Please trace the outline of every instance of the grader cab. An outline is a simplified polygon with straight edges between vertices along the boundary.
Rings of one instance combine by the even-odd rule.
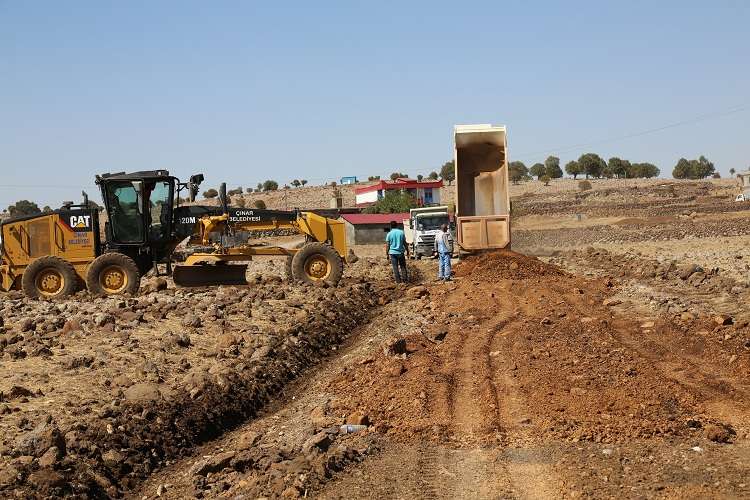
[[[22,289],[27,296],[54,298],[70,295],[84,286],[95,295],[135,293],[140,285],[141,276],[152,270],[159,275],[161,263],[179,286],[245,285],[246,263],[256,256],[285,256],[292,279],[310,282],[324,281],[335,285],[341,279],[346,248],[343,224],[310,212],[237,209],[228,207],[225,184],[221,189],[221,206],[175,206],[183,190],[187,190],[192,202],[204,177],[198,174],[184,184],[164,170],[131,173],[104,174],[96,177],[104,203],[104,230],[100,231],[100,213],[85,200],[82,205],[68,205],[54,212],[6,220],[0,227],[2,242],[0,249],[0,290]],[[226,237],[237,231],[264,230],[290,227],[305,236],[305,243],[299,248],[245,244],[228,246]],[[191,253],[183,263],[173,266],[174,249],[185,240],[201,246],[201,251]]]

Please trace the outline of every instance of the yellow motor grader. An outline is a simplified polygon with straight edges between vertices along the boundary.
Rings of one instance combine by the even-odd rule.
[[[323,281],[335,286],[342,276],[347,247],[343,223],[306,211],[279,211],[228,207],[225,183],[220,188],[220,206],[179,205],[180,195],[186,189],[192,202],[204,175],[197,174],[184,184],[164,170],[129,173],[102,174],[97,176],[107,218],[103,240],[100,233],[99,210],[92,207],[85,194],[81,205],[68,204],[53,212],[8,219],[1,224],[2,243],[0,247],[0,290],[23,290],[28,297],[60,298],[74,293],[84,286],[95,295],[108,295],[138,292],[141,276],[152,270],[160,276],[160,263],[178,286],[246,285],[247,262],[255,256],[282,256],[287,258],[287,267],[292,279],[313,283]],[[227,243],[238,232],[283,229],[294,230],[305,236],[305,243],[295,249],[278,246]],[[188,257],[182,262],[175,263],[175,248],[187,240]]]

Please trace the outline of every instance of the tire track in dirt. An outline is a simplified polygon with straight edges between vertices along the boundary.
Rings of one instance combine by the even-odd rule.
[[[494,435],[494,442],[500,442],[504,433],[500,420],[500,403],[498,399],[498,392],[493,379],[493,371],[490,361],[490,346],[496,331],[508,322],[507,314],[491,328],[463,328],[459,333],[460,339],[450,354],[450,358],[456,361],[446,366],[453,379],[450,396],[451,424],[455,437],[473,442],[486,441],[488,435]],[[469,339],[479,334],[483,336],[479,339]]]
[[[517,497],[531,499],[551,499],[559,497],[559,490],[552,485],[552,480],[555,476],[549,457],[545,455],[544,451],[536,448],[526,414],[527,405],[519,390],[518,383],[511,374],[516,369],[515,352],[507,347],[508,339],[522,334],[518,321],[499,322],[492,328],[493,334],[488,347],[488,363],[493,374],[493,382],[499,402],[498,408],[499,418],[505,430],[506,436],[506,446],[499,457],[510,480],[510,486]]]

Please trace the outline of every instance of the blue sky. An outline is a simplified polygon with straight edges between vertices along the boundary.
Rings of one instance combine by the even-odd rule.
[[[348,175],[386,175],[396,170],[414,175],[436,169],[452,156],[451,127],[462,122],[507,124],[510,157],[530,164],[558,151],[563,163],[587,151],[657,164],[668,177],[678,157],[708,156],[722,173],[750,167],[750,3],[745,1],[515,2],[275,2],[109,1],[29,2],[0,0],[0,207],[24,197],[57,207],[63,199],[79,199],[81,187],[93,194],[94,173],[165,168],[182,178],[203,171],[208,185],[252,186],[268,177],[283,183],[297,177],[320,183]],[[629,139],[624,136],[683,121],[687,124]]]

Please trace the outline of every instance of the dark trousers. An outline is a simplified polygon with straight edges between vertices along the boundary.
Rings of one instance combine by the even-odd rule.
[[[398,255],[390,254],[390,258],[394,276],[396,282],[399,283],[404,282],[408,282],[408,273],[406,263],[406,259],[403,253]]]

